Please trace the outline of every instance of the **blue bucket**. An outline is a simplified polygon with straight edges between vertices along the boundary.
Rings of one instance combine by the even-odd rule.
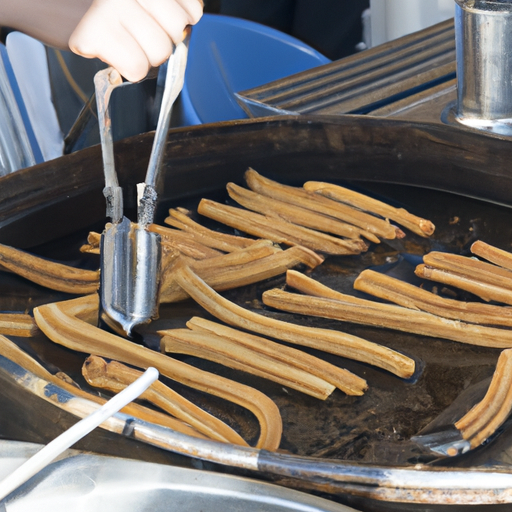
[[[327,58],[301,41],[279,31],[254,22],[222,15],[205,14],[192,31],[185,82],[181,97],[181,112],[179,124],[183,126],[247,118],[246,114],[236,101],[235,93],[261,85],[330,62]]]

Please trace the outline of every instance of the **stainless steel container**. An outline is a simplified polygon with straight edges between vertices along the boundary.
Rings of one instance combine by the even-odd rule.
[[[455,24],[458,86],[458,100],[456,112],[456,119],[465,125],[505,135],[512,135],[512,0],[456,0]]]

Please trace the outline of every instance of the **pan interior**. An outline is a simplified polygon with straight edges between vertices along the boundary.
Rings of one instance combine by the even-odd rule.
[[[380,464],[398,465],[432,460],[427,452],[411,450],[409,439],[434,421],[447,424],[460,417],[484,394],[499,354],[498,350],[472,346],[445,340],[321,319],[276,312],[263,306],[261,292],[274,287],[284,287],[284,276],[223,293],[225,297],[246,308],[273,317],[305,325],[341,330],[387,346],[413,357],[419,369],[411,380],[405,381],[384,371],[340,357],[310,350],[315,355],[364,377],[370,386],[363,397],[350,397],[337,390],[324,402],[244,373],[191,357],[182,357],[186,362],[257,388],[273,399],[281,410],[284,426],[281,450],[295,454]],[[397,185],[350,182],[344,184],[433,221],[437,229],[432,238],[424,239],[408,231],[404,240],[374,244],[362,256],[330,257],[310,273],[312,277],[339,291],[364,296],[353,290],[353,281],[362,270],[372,268],[415,284],[420,284],[413,271],[425,253],[434,250],[468,255],[471,242],[481,240],[506,250],[512,249],[512,211],[502,206],[442,192]],[[70,297],[38,287],[10,273],[0,273],[0,309],[4,311],[29,311],[36,305]],[[257,424],[249,412],[235,406],[167,380],[171,387],[235,427],[248,441],[256,441],[258,434]],[[54,370],[63,370],[85,388],[79,368],[85,357],[57,346],[41,336],[33,339],[12,339]],[[80,266],[95,268],[100,262],[95,256],[80,255],[78,248],[85,240],[87,229],[35,248],[32,252]],[[142,332],[143,342],[156,349],[156,330],[182,326],[192,315],[209,316],[206,312],[190,301],[161,306],[159,319]],[[466,456],[447,462],[451,465],[509,464],[512,442],[506,431],[496,440]],[[451,298],[479,300],[473,296],[455,289],[438,285],[437,291]],[[181,206],[194,210],[200,197],[173,202],[172,206]],[[223,186],[204,196],[227,202]],[[214,223],[200,219],[202,223],[230,232]],[[425,281],[424,288],[432,290],[436,285]]]

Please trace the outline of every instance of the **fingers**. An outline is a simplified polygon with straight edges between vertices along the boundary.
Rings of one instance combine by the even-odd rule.
[[[173,42],[170,36],[152,16],[138,5],[134,10],[138,11],[137,16],[125,15],[121,15],[121,23],[124,29],[128,32],[145,55],[150,66],[157,67],[167,60],[173,50]]]
[[[144,78],[151,67],[159,66],[171,55],[173,44],[178,44],[183,40],[185,27],[197,22],[202,14],[202,0],[94,0],[91,7],[76,28],[69,41],[70,50],[84,57],[97,57],[115,68],[126,78],[131,81],[138,81]]]
[[[138,81],[145,77],[150,67],[149,59],[141,45],[124,25],[122,21],[122,14],[115,9],[114,2],[95,1],[93,5],[82,19],[71,36],[69,42],[70,49],[80,55],[87,58],[97,57],[115,68],[126,78],[131,81]],[[135,16],[137,10],[144,11],[136,4],[135,12],[127,13],[129,19]],[[133,11],[133,5],[127,5],[131,2],[126,2],[126,7]],[[152,18],[146,14],[153,24],[157,25]]]
[[[174,44],[179,44],[183,39],[183,31],[187,25],[192,25],[198,22],[202,15],[202,3],[198,0],[137,0],[140,5],[158,22],[163,29],[170,37]]]

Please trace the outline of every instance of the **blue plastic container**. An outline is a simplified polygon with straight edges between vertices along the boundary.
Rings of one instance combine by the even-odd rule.
[[[248,118],[237,102],[234,93],[261,85],[330,62],[327,58],[301,41],[281,32],[257,23],[228,16],[205,14],[192,31],[185,82],[181,97],[181,117],[180,124],[184,126],[228,120]]]

